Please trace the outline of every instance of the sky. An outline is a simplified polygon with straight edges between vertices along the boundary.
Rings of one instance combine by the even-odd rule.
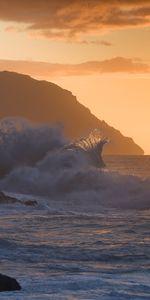
[[[0,70],[9,70],[31,75],[33,77],[39,79],[44,79],[55,83],[71,91],[77,97],[78,101],[89,107],[92,113],[96,115],[99,119],[104,120],[110,125],[118,129],[126,136],[131,136],[137,144],[143,148],[146,154],[150,154],[150,75],[150,0],[115,0],[54,0],[0,0]]]

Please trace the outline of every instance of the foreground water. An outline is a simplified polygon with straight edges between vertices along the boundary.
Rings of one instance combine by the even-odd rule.
[[[57,151],[53,146],[62,147],[63,141],[56,130],[44,128],[32,129],[25,126],[22,132],[17,133],[12,129],[3,140],[1,145],[0,162],[3,167],[0,183],[0,189],[17,197],[20,201],[28,199],[36,199],[38,204],[34,207],[27,207],[21,204],[0,205],[0,272],[15,277],[23,287],[21,291],[0,293],[0,299],[21,300],[33,299],[72,300],[91,300],[100,299],[105,300],[150,299],[150,228],[149,224],[150,214],[150,156],[133,157],[104,157],[107,166],[105,170],[97,169],[87,164],[80,153]],[[44,133],[51,136],[51,141],[47,145],[48,135],[44,141]],[[38,140],[39,130],[41,139],[36,147],[34,136]],[[21,164],[18,169],[18,160]],[[19,143],[15,142],[19,137]],[[32,153],[32,165],[30,159]]]
[[[15,211],[10,212],[2,210],[0,216],[0,244],[1,272],[7,274],[14,276],[18,279],[23,288],[21,292],[5,293],[1,294],[2,299],[92,299],[149,299],[150,295],[150,252],[149,221],[150,213],[145,211],[141,212],[135,212],[106,211],[97,215],[75,214],[54,214],[44,211]]]
[[[80,299],[89,299],[93,300],[98,299],[150,299],[150,233],[149,228],[150,210],[128,210],[102,208],[100,212],[85,213],[83,208],[79,211],[73,212],[74,208],[61,212],[46,206],[39,206],[36,208],[24,208],[12,205],[8,207],[5,206],[1,207],[0,216],[0,248],[1,272],[17,278],[23,287],[21,291],[17,292],[1,293],[1,299],[54,299],[67,299],[71,300]],[[130,171],[122,165],[129,162],[129,157],[122,157],[120,162],[120,157],[109,157],[105,159],[111,169],[119,169],[125,173]],[[145,166],[150,167],[147,163],[148,157],[141,157],[139,165],[146,162]],[[132,172],[137,172],[137,168],[134,169],[131,163]],[[141,167],[142,177],[144,172]],[[147,176],[148,169],[144,174]]]

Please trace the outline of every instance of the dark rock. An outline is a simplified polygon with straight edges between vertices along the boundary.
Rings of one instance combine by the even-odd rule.
[[[11,204],[20,202],[20,201],[13,197],[8,196],[6,195],[2,192],[0,192],[0,204]]]
[[[28,200],[24,201],[24,204],[28,206],[33,206],[37,205],[37,201],[35,200]]]
[[[16,279],[10,277],[2,274],[0,274],[0,292],[7,291],[11,291],[20,290],[21,288],[20,284],[18,283]]]
[[[7,195],[6,195],[2,192],[0,192],[0,204],[12,204],[17,203],[23,205],[29,206],[33,206],[37,205],[37,201],[35,200],[29,200],[21,201],[13,197],[11,197]]]

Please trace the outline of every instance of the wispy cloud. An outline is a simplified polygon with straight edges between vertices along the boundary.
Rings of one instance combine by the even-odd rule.
[[[30,76],[47,77],[54,77],[73,76],[90,75],[94,74],[115,73],[126,73],[137,74],[150,73],[150,65],[134,59],[121,57],[116,57],[111,59],[100,61],[91,61],[78,64],[56,64],[43,62],[27,61],[0,60],[0,71],[7,70],[32,75]]]
[[[87,35],[95,33],[96,34],[108,30],[118,29],[130,27],[135,27],[150,26],[150,0],[133,0],[135,1],[127,0],[86,0],[57,0],[53,1],[47,0],[12,0],[14,1],[6,0],[0,0],[0,20],[7,21],[14,21],[21,24],[27,24],[25,29],[23,25],[23,30],[26,30],[40,36],[43,36],[50,39],[78,39]]]
[[[80,42],[81,44],[92,45],[90,44],[97,45],[106,46],[109,47],[114,45],[110,42],[103,40],[81,40]]]

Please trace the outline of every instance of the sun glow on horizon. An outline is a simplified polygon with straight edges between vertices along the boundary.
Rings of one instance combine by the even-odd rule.
[[[144,150],[145,154],[150,154],[150,144],[148,139],[150,127],[149,121],[150,101],[150,88],[149,90],[150,82],[150,78],[147,79],[143,78],[136,78],[133,76],[123,76],[118,78],[118,76],[99,76],[79,77],[75,80],[71,80],[71,78],[65,78],[57,80],[52,81],[64,88],[69,89],[77,96],[77,100],[86,106],[90,108],[91,112],[101,120],[103,120],[120,131],[126,136],[132,137],[136,143],[140,145]],[[143,91],[145,92],[144,99],[144,106],[142,101],[143,97]]]

